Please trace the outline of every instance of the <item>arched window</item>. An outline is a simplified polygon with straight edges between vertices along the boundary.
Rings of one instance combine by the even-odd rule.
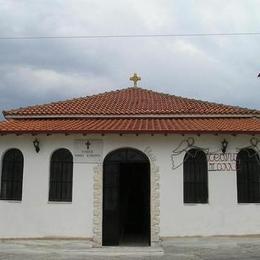
[[[8,200],[22,200],[22,194],[23,174],[23,168],[24,160],[23,155],[21,151],[17,149],[9,149],[4,155],[2,163],[1,187],[1,199]]]
[[[207,159],[205,154],[203,151],[196,149],[190,149],[186,154],[184,160],[184,203],[208,203],[208,178]]]
[[[51,158],[50,173],[49,197],[49,201],[60,201],[71,202],[72,200],[72,192],[73,170],[73,157],[70,151],[66,149],[59,149],[54,152]]]
[[[259,155],[252,149],[243,149],[238,153],[237,158],[237,189],[238,203],[251,203],[260,202],[260,164]]]

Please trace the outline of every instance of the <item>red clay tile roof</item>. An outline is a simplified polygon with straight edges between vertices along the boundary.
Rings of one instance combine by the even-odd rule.
[[[3,112],[7,120],[0,123],[0,134],[53,133],[151,133],[230,133],[253,134],[260,134],[260,111],[237,107],[201,101],[159,93],[149,90],[138,88],[129,88],[87,97],[42,105],[27,107]]]
[[[13,116],[25,116],[72,115],[70,116],[83,115],[87,116],[94,115],[213,115],[211,114],[224,115],[228,114],[237,115],[244,115],[253,114],[260,115],[260,111],[238,107],[219,104],[196,100],[160,93],[149,90],[138,88],[129,88],[120,90],[108,92],[96,95],[58,102],[21,108],[3,112],[6,118],[10,118]]]
[[[0,134],[8,134],[12,133],[21,134],[32,133],[36,134],[47,133],[80,133],[84,134],[93,133],[171,133],[181,134],[194,133],[213,133],[256,134],[260,134],[260,119],[252,118],[190,118],[152,119],[145,118],[147,119],[22,119],[18,120],[12,119],[6,121],[0,122]]]

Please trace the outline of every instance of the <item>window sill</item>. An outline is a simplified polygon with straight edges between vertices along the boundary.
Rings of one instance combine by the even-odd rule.
[[[237,203],[237,205],[260,205],[260,202],[245,202],[243,203]]]
[[[4,199],[0,199],[0,201],[8,203],[22,203],[22,200],[16,200]]]
[[[183,203],[184,206],[198,206],[205,205],[209,205],[209,203]]]
[[[68,202],[70,201],[49,201],[46,203],[51,204],[72,204],[72,201]]]

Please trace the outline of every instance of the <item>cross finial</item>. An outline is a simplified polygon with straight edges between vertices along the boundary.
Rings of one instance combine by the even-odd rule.
[[[131,78],[130,76],[130,80],[134,82],[134,87],[137,87],[137,82],[141,80],[141,77],[137,76],[137,75],[135,72],[134,74]]]

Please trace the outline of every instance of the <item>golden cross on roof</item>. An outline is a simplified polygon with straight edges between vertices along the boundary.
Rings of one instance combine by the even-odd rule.
[[[137,75],[135,72],[134,74],[131,78],[130,76],[130,80],[134,82],[134,87],[137,87],[137,82],[141,80],[141,77],[137,76]]]

